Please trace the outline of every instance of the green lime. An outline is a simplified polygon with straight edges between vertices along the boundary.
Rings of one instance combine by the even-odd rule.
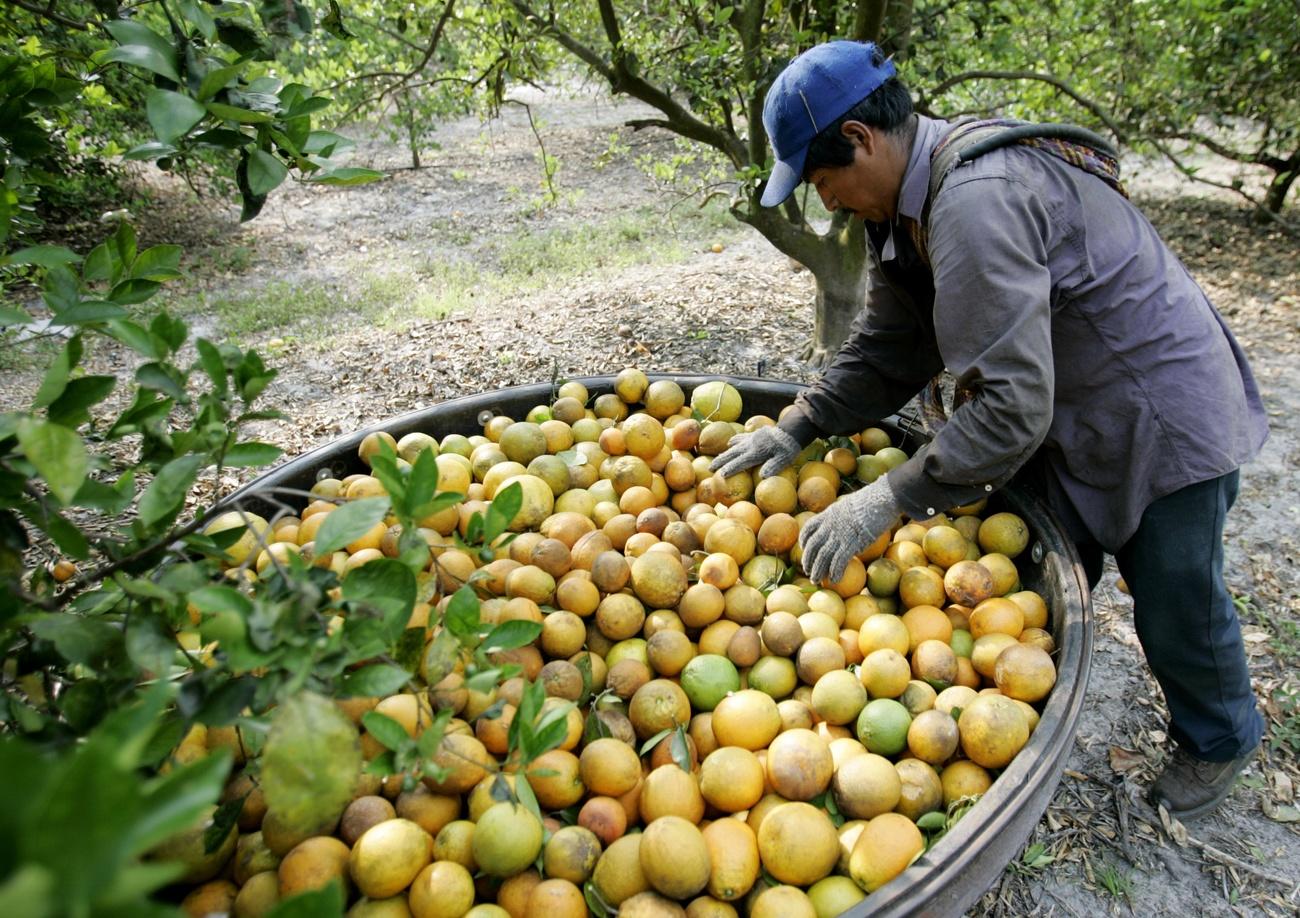
[[[686,664],[680,675],[680,683],[694,709],[698,711],[712,711],[729,692],[738,691],[741,686],[739,674],[734,664],[726,657],[716,654],[702,654],[694,657]]]
[[[957,656],[962,657],[970,658],[973,649],[974,641],[973,637],[969,631],[964,629],[955,629],[952,634],[950,641],[950,645]]]
[[[863,708],[856,725],[858,738],[868,751],[887,757],[898,754],[906,747],[908,730],[911,723],[911,716],[905,706],[897,700],[882,698],[871,701]]]

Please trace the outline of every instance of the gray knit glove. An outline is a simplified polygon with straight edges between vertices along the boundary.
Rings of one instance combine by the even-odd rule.
[[[851,558],[870,545],[900,517],[900,506],[885,475],[864,488],[839,498],[828,508],[808,521],[802,529],[799,539],[803,552],[802,565],[810,580],[816,583],[841,579]]]
[[[763,477],[770,477],[779,473],[795,459],[802,447],[793,436],[775,425],[761,428],[751,433],[737,435],[731,439],[727,449],[712,461],[709,469],[726,477],[763,463],[759,474]]]

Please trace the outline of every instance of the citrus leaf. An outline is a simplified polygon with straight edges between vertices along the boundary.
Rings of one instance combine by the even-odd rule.
[[[51,493],[65,505],[70,504],[85,479],[89,466],[89,458],[83,441],[75,432],[61,425],[24,417],[18,422],[16,431],[19,444],[27,458],[45,481]]]
[[[407,733],[404,727],[391,717],[375,711],[367,711],[362,718],[362,722],[368,733],[382,745],[389,750],[396,751],[412,740]]]
[[[293,697],[276,709],[262,758],[261,783],[269,810],[275,812],[282,825],[291,832],[313,832],[333,823],[351,800],[363,761],[358,733],[354,725],[331,700],[310,692],[303,692]]]
[[[340,695],[346,697],[385,697],[398,691],[410,680],[411,675],[400,667],[390,664],[375,664],[347,674],[341,679],[339,691]]]
[[[247,177],[249,187],[255,195],[264,196],[281,184],[288,175],[288,169],[279,159],[263,150],[253,150],[248,158]]]
[[[143,493],[139,505],[139,518],[144,525],[151,526],[178,513],[189,490],[206,461],[202,455],[188,455],[170,461],[160,469],[158,474]]]
[[[150,90],[146,98],[146,115],[157,139],[165,143],[172,143],[181,137],[203,119],[207,113],[203,105],[188,96],[169,90],[155,88]]]
[[[329,513],[317,532],[315,551],[318,558],[339,549],[359,538],[384,519],[390,507],[390,499],[382,496],[355,500],[342,505]]]
[[[540,636],[543,627],[540,622],[520,620],[511,620],[496,626],[485,639],[483,645],[485,652],[516,649],[532,643]]]
[[[342,582],[342,596],[347,601],[369,604],[378,611],[383,621],[387,640],[391,642],[399,638],[411,616],[417,591],[416,579],[410,568],[396,560],[386,558],[373,561],[354,570]]]
[[[119,43],[119,47],[110,50],[102,57],[106,61],[119,62],[142,68],[166,77],[176,83],[182,82],[176,67],[176,52],[172,44],[142,23],[125,20],[114,20],[105,23],[104,27]]]
[[[224,458],[224,464],[229,467],[257,467],[269,465],[283,454],[283,450],[275,445],[251,441],[236,444],[227,451]]]

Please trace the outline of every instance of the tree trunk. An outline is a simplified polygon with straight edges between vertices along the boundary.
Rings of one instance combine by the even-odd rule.
[[[1265,207],[1268,212],[1274,214],[1280,214],[1284,207],[1287,196],[1293,184],[1300,175],[1300,166],[1286,171],[1278,171],[1271,182],[1265,197]],[[1269,221],[1262,213],[1259,217],[1260,222]]]
[[[816,281],[815,316],[813,336],[806,351],[808,363],[823,369],[834,356],[847,337],[854,319],[864,306],[866,290],[866,272],[860,269],[856,278],[845,276],[829,278],[824,283],[822,278],[815,275]]]
[[[890,0],[887,7],[881,45],[883,49],[899,61],[905,60],[909,56],[914,6],[914,0]]]

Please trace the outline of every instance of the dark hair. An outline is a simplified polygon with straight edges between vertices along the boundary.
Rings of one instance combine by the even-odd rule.
[[[846,166],[853,161],[853,144],[842,134],[842,125],[849,121],[857,121],[892,134],[899,132],[906,126],[914,109],[909,91],[897,77],[891,77],[829,126],[818,133],[810,142],[803,172],[805,180],[817,168]]]

